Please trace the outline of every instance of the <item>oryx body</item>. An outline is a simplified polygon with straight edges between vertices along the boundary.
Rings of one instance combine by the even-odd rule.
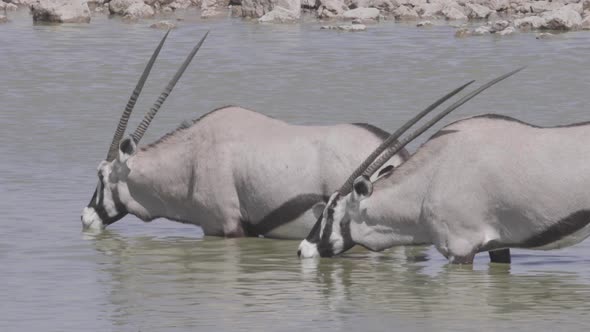
[[[347,124],[324,126],[306,126],[292,125],[240,107],[226,107],[209,113],[193,123],[165,136],[157,142],[138,149],[129,138],[121,146],[120,157],[110,163],[102,163],[99,170],[104,196],[116,200],[113,205],[146,221],[161,217],[201,226],[206,235],[236,236],[255,235],[278,238],[304,238],[322,211],[327,198],[366,155],[366,147],[377,147],[388,134],[373,126],[357,124]],[[397,166],[408,156],[406,151],[392,158],[390,164]]]
[[[550,128],[540,128],[508,117],[496,115],[483,115],[455,122],[436,133],[425,143],[400,167],[380,177],[373,182],[365,176],[358,177],[348,191],[335,192],[330,199],[321,220],[300,247],[300,255],[307,257],[318,255],[329,256],[340,253],[358,244],[375,251],[399,245],[433,244],[446,257],[456,263],[471,263],[476,253],[488,250],[494,262],[510,262],[509,248],[554,249],[578,243],[590,235],[590,197],[586,192],[590,182],[590,146],[584,143],[590,141],[590,123]],[[396,148],[387,152],[394,153]]]
[[[181,67],[132,135],[123,138],[129,117],[155,60],[165,41],[167,33],[154,52],[132,94],[118,125],[106,158],[98,167],[98,184],[93,197],[81,217],[84,228],[102,228],[131,213],[146,221],[161,217],[202,226],[205,235],[238,236],[263,236],[279,238],[302,238],[308,233],[316,218],[313,211],[320,215],[328,195],[365,156],[363,152],[380,144],[388,133],[368,124],[349,124],[326,126],[295,126],[239,107],[226,107],[211,112],[192,123],[186,124],[152,144],[142,148],[136,147],[155,115],[204,41],[207,35],[193,48]],[[397,155],[392,157],[389,164],[397,166],[407,159],[407,151],[402,151]]]

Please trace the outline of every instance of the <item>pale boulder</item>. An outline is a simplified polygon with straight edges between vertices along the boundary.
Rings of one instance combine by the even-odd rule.
[[[5,23],[9,22],[8,21],[7,17],[3,15],[0,15],[0,24]]]
[[[582,24],[582,18],[580,14],[569,6],[567,6],[552,12],[547,13],[543,16],[544,22],[541,27],[545,29],[556,30],[571,30],[580,28]]]
[[[341,15],[346,19],[350,19],[371,20],[377,20],[379,17],[380,13],[379,9],[375,8],[357,8],[350,10],[346,11]]]
[[[226,6],[228,5],[224,3],[226,2],[222,2],[215,0],[202,0],[201,5],[201,17],[203,18],[207,18],[221,16],[224,14],[224,10],[222,8],[228,7]],[[241,10],[241,6],[237,6],[235,7],[240,7]]]
[[[265,14],[271,11],[273,7],[273,2],[270,0],[242,0],[241,4],[242,10],[242,17],[260,18]]]
[[[318,8],[318,18],[331,18],[340,17],[343,13],[349,9],[347,5],[341,0],[320,0],[320,4]]]
[[[275,8],[258,19],[258,22],[263,23],[292,23],[296,21],[300,18],[300,14],[298,12],[294,12],[281,7],[277,7]]]
[[[533,1],[531,2],[526,4],[526,6],[530,7],[532,13],[538,14],[544,12],[556,10],[562,7],[564,5],[557,2],[541,1]]]
[[[504,11],[509,9],[511,5],[509,0],[489,0],[484,3],[494,12],[499,11]]]
[[[422,27],[431,26],[434,24],[431,21],[427,20],[425,21],[421,21],[416,24],[417,27]]]
[[[507,21],[505,20],[499,20],[488,23],[489,27],[490,25],[490,30],[493,32],[499,32],[505,30],[511,24]]]
[[[34,22],[72,23],[89,23],[91,19],[89,8],[85,0],[39,0],[31,6],[31,10]]]
[[[444,5],[440,3],[421,3],[423,4],[418,4],[415,8],[416,12],[420,15],[421,18],[434,18],[437,16],[441,16],[444,8]]]
[[[511,35],[515,33],[516,31],[514,27],[508,27],[503,30],[495,33],[501,36]]]
[[[271,11],[262,16],[258,21],[262,23],[288,23],[297,21],[300,17],[301,9],[301,0],[279,0]]]
[[[590,30],[590,16],[588,16],[582,21],[581,26],[581,28],[585,30]]]
[[[173,23],[169,21],[164,20],[152,24],[151,26],[150,24],[150,28],[157,29],[161,29],[168,30],[176,28],[176,25]]]
[[[153,8],[150,6],[144,3],[135,3],[130,6],[124,11],[124,16],[128,17],[139,18],[146,18],[154,16],[155,12]]]
[[[403,20],[416,20],[421,17],[420,16],[416,11],[415,9],[408,6],[406,6],[402,5],[393,11],[393,15],[394,15],[396,19]]]
[[[446,7],[442,10],[442,14],[444,15],[446,19],[451,20],[465,20],[468,18],[467,17],[461,8],[462,7],[456,6],[452,6]]]
[[[539,29],[545,23],[545,19],[542,18],[538,16],[530,16],[520,19],[516,19],[514,22],[514,26],[517,28],[525,30],[530,29]]]
[[[465,5],[467,16],[472,19],[484,19],[488,17],[491,14],[492,10],[487,7],[477,4],[473,4],[469,3]]]
[[[352,24],[348,25],[338,25],[336,26],[332,25],[322,26],[321,29],[335,30],[348,31],[354,32],[357,31],[362,31],[366,30],[366,25],[360,24]]]
[[[124,15],[126,10],[132,5],[135,4],[139,3],[144,4],[143,0],[111,0],[109,3],[109,12],[112,14]]]

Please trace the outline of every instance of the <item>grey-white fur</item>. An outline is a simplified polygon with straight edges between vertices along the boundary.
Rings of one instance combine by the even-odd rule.
[[[304,238],[323,209],[324,201],[320,198],[334,191],[367,154],[367,148],[374,148],[381,143],[383,138],[361,126],[350,124],[323,126],[306,126],[292,125],[240,107],[224,107],[208,114],[189,126],[185,125],[157,142],[139,149],[130,138],[123,140],[119,157],[111,162],[102,162],[99,171],[108,179],[103,186],[106,196],[117,196],[123,209],[145,221],[160,217],[201,226],[206,235],[237,236],[252,235],[247,228],[256,229],[257,223],[286,202],[301,195],[317,194],[318,202],[293,220],[276,220],[279,226],[262,235],[277,238]],[[407,156],[407,151],[393,157],[388,164],[399,166]],[[85,220],[85,224],[102,226]]]
[[[352,193],[336,199],[331,205],[333,220],[328,220],[325,211],[322,223],[339,224],[328,238],[337,240],[343,237],[343,230],[349,233],[350,245],[358,244],[375,251],[399,245],[432,244],[453,263],[472,263],[475,254],[482,251],[504,250],[509,248],[554,249],[578,243],[590,235],[590,196],[587,192],[590,185],[590,124],[583,124],[550,128],[539,128],[511,118],[493,115],[485,115],[458,121],[446,127],[420,147],[402,166],[373,182],[364,178],[358,178]],[[332,248],[331,254],[341,253],[339,241],[333,241],[337,244],[322,243]]]

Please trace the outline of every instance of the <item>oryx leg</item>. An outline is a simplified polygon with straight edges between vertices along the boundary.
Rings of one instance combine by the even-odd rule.
[[[488,252],[490,257],[490,261],[493,263],[504,263],[511,264],[511,260],[510,249],[508,248],[504,249],[501,249]]]

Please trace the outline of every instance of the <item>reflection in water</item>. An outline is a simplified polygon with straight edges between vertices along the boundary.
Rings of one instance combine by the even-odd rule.
[[[113,307],[113,321],[119,326],[136,329],[167,329],[176,327],[209,327],[250,330],[255,329],[297,329],[303,326],[331,329],[347,329],[355,326],[384,327],[391,322],[416,330],[427,327],[455,329],[468,326],[474,322],[483,327],[514,326],[541,326],[548,320],[574,327],[585,324],[586,311],[590,310],[588,280],[575,273],[537,272],[513,273],[509,265],[487,264],[483,267],[447,265],[443,260],[427,259],[429,248],[401,248],[383,253],[373,253],[358,249],[345,257],[332,259],[300,260],[292,253],[296,242],[261,239],[203,239],[140,237],[125,237],[111,230],[99,235],[92,241],[101,258],[99,263],[110,280],[103,280]],[[435,264],[437,271],[429,271]],[[298,325],[283,326],[287,322]]]

